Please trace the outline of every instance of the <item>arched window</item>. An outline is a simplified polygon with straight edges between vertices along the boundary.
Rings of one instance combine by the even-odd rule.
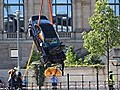
[[[108,0],[110,6],[115,12],[116,16],[120,16],[120,0]]]
[[[15,15],[15,13],[18,9],[20,12],[20,16],[19,20],[20,24],[20,32],[24,32],[24,0],[3,0],[4,6],[4,12],[3,10],[4,14],[4,18],[3,16],[4,24],[4,30],[7,32],[16,32],[17,30],[17,23]]]
[[[52,9],[53,13],[53,20],[55,24],[56,31],[61,32],[72,32],[72,0],[52,0],[52,7],[53,11]]]

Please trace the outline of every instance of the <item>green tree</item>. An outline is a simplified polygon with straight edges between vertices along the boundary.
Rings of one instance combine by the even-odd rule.
[[[41,56],[39,52],[35,51],[33,51],[32,54],[32,56],[30,61],[32,62],[36,61],[40,61]]]
[[[45,69],[43,65],[42,66],[40,62],[41,56],[41,54],[39,52],[35,51],[33,51],[32,54],[29,65],[31,65],[32,68],[34,68],[36,76],[37,85],[38,85],[42,86],[44,81],[44,73]],[[33,62],[37,63],[34,65],[32,65],[32,61]],[[32,67],[33,66],[35,67]]]
[[[38,62],[39,64],[41,56],[39,52],[35,51],[34,52],[33,50],[32,55],[30,59],[30,62],[27,61],[26,64],[25,68],[26,68],[31,65],[32,62]]]
[[[105,55],[105,52],[109,50],[110,48],[117,47],[120,45],[120,28],[118,28],[118,27],[120,23],[120,18],[116,16],[115,15],[113,9],[112,10],[108,4],[107,5],[107,0],[98,0],[95,5],[95,8],[94,13],[89,19],[89,23],[91,27],[92,30],[88,33],[87,32],[83,32],[83,38],[84,42],[83,46],[92,54],[90,55],[99,55],[97,56]]]
[[[66,53],[66,57],[65,64],[69,66],[70,65],[75,65],[76,63],[76,55],[73,47],[71,46],[70,46],[67,51]]]
[[[104,65],[104,63],[102,63],[102,60],[99,60],[99,56],[95,56],[94,54],[94,56],[90,54],[86,56],[84,60],[84,64],[87,65],[94,65],[99,64],[100,65]]]
[[[112,8],[110,8],[109,4],[108,6],[107,0],[98,0],[95,5],[95,8],[94,13],[89,19],[89,23],[91,27],[92,30],[88,33],[84,32],[83,35],[84,44],[83,45],[91,54],[92,55],[96,55],[100,56],[104,55],[107,56],[107,64],[108,78],[108,83],[109,81],[109,49],[116,47],[119,47],[120,45],[120,17],[115,16],[115,14]],[[107,50],[107,55],[105,53]]]

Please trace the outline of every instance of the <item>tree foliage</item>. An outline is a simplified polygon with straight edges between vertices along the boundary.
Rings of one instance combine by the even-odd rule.
[[[38,85],[42,86],[44,81],[44,75],[45,67],[44,69],[43,64],[42,66],[40,62],[41,56],[41,54],[39,52],[35,51],[33,51],[32,54],[30,62],[31,67],[34,66],[33,68],[34,68],[36,76],[37,85]],[[37,63],[34,65],[32,65],[32,61],[33,62]],[[38,63],[39,63],[39,64],[38,65]]]
[[[35,51],[33,51],[32,54],[31,58],[31,62],[40,60],[41,56],[39,52]]]
[[[84,60],[84,64],[87,65],[94,65],[99,64],[100,65],[104,65],[104,63],[102,63],[102,60],[99,60],[99,56],[97,56],[89,54],[89,55],[86,56]]]
[[[82,58],[78,58],[75,52],[73,47],[71,46],[70,46],[67,51],[66,53],[66,57],[65,64],[67,66],[77,66],[81,65],[79,66],[83,65],[81,66],[88,65],[94,65],[98,64],[103,65],[102,61],[100,59],[99,61],[99,56],[95,55],[97,56],[89,54],[86,56],[85,55],[84,61]]]
[[[83,38],[84,42],[83,46],[93,55],[99,55],[97,56],[105,55],[105,51],[106,52],[108,48],[118,47],[120,44],[120,27],[119,29],[120,22],[120,18],[116,16],[115,15],[113,9],[112,10],[108,4],[107,5],[107,0],[98,0],[95,5],[95,8],[94,13],[89,19],[89,23],[91,27],[92,30],[91,31],[87,33],[88,32],[83,32]]]
[[[76,62],[76,55],[73,47],[71,46],[70,46],[67,51],[66,53],[66,57],[65,64],[68,65],[74,65]]]
[[[36,62],[34,61],[39,62],[41,57],[41,56],[39,52],[35,51],[33,51],[32,54],[30,61],[28,66],[32,64],[32,62]],[[26,66],[25,69],[27,67],[28,61],[26,62]]]

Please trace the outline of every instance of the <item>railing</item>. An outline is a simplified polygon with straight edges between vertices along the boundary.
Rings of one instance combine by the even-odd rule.
[[[0,40],[5,40],[8,39],[6,40],[15,39],[17,38],[17,33],[10,33],[6,32],[8,33],[0,33]],[[29,39],[29,38],[26,33],[19,33],[19,38],[22,39]]]
[[[107,82],[105,79],[101,79],[99,78],[104,77],[104,75],[99,74],[100,75],[92,75],[94,74],[90,75],[86,74],[82,75],[71,75],[67,74],[67,75],[60,77],[58,77],[59,82],[58,83],[58,87],[57,85],[58,90],[107,90],[108,88]],[[31,76],[25,76],[27,77],[26,80],[26,84],[24,85],[23,86],[24,89],[33,90],[51,90],[52,86],[50,81],[48,79],[48,82],[44,82],[44,85],[42,86],[37,85],[33,79],[35,79],[35,77]],[[119,89],[120,87],[120,79],[116,80],[115,79],[115,83],[114,88]],[[3,90],[8,87],[8,84],[3,83],[1,84],[0,85],[0,90],[3,89]],[[75,80],[72,80],[73,77],[73,79],[75,78],[79,78]],[[96,78],[93,80],[91,80],[91,78]],[[2,77],[3,79],[8,77]],[[115,77],[117,77],[116,75],[115,73]],[[119,73],[118,76],[120,76]],[[106,76],[108,75],[105,75],[105,77]],[[90,79],[85,79],[88,78]],[[62,80],[63,78],[63,82]],[[50,80],[50,77],[49,78]],[[31,79],[33,80],[30,80]]]
[[[17,33],[7,33],[7,38],[17,38]],[[23,33],[20,33],[19,36],[19,38],[24,38],[23,35]]]
[[[83,81],[85,82],[77,81],[69,81],[69,89],[73,88],[74,89],[89,89],[96,88],[97,90],[97,87],[95,83],[95,81]],[[66,88],[68,88],[68,83],[66,82],[59,82],[57,87],[61,89]],[[46,84],[40,88],[52,88],[51,83],[52,82],[46,82]],[[105,83],[98,85],[101,87],[99,88],[106,89],[107,89],[107,84],[106,83],[108,82],[104,81]]]
[[[58,32],[59,37],[62,38],[71,38],[71,32]]]
[[[17,33],[15,31],[14,33],[6,32],[2,33],[1,31],[0,36],[0,40],[4,40],[9,39],[7,40],[12,39],[16,39],[17,37]],[[71,38],[71,32],[58,32],[59,37],[62,38],[67,38],[65,39],[70,38]],[[19,38],[22,39],[27,39],[25,40],[30,39],[31,39],[28,35],[27,33],[19,33]]]
[[[70,90],[68,89],[77,90],[79,90],[82,89],[80,90],[85,89],[89,90],[87,89],[92,90],[94,90],[92,89],[98,90],[96,85],[95,82],[91,81],[86,82],[76,81],[70,81],[69,84],[69,88],[68,87],[68,83],[66,82],[58,82],[57,88],[61,90],[62,89]],[[39,86],[34,85],[34,83],[30,82],[32,83],[28,83],[29,85],[30,86],[24,85],[23,84],[22,89],[27,89],[32,90],[37,89],[38,90],[39,88]],[[40,87],[41,89],[51,89],[52,87],[51,82],[45,82],[45,85]],[[100,84],[99,86],[99,90],[107,90],[108,88],[106,83],[108,82],[104,81],[104,84]],[[4,84],[0,84],[0,90],[2,89],[3,90],[9,87]],[[119,84],[120,86],[120,83]]]
[[[97,74],[91,74],[93,75],[88,74],[80,75],[71,75],[67,74],[67,75],[61,77],[57,87],[61,90],[61,89],[64,90],[64,89],[67,90],[106,90],[108,89],[108,85],[107,78],[106,79],[107,75],[100,74],[96,73]],[[45,82],[44,86],[40,87],[43,88],[48,88],[46,89],[52,88],[51,82]],[[116,89],[120,88],[120,79],[116,80],[118,79],[115,79],[115,83],[114,88],[116,88]],[[114,74],[116,78],[118,76],[119,78],[120,74]],[[63,78],[63,81],[61,81],[62,78]],[[72,79],[76,78],[75,79],[75,80]],[[94,80],[91,79],[94,78]],[[59,81],[59,76],[58,79]]]

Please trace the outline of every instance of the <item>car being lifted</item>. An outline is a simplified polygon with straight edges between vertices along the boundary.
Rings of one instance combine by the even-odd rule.
[[[62,72],[64,68],[64,61],[66,57],[64,52],[63,50],[65,46],[65,45],[62,44],[62,41],[61,43],[57,33],[54,28],[52,23],[50,22],[46,16],[42,15],[41,15],[39,23],[39,24],[38,26],[38,21],[39,17],[37,14],[36,16],[32,16],[29,20],[29,28],[28,30],[30,34],[30,36],[32,36],[36,46],[37,46],[38,51],[40,52],[42,56],[41,61],[41,63],[46,64],[52,65],[53,64],[61,64],[62,66]]]

